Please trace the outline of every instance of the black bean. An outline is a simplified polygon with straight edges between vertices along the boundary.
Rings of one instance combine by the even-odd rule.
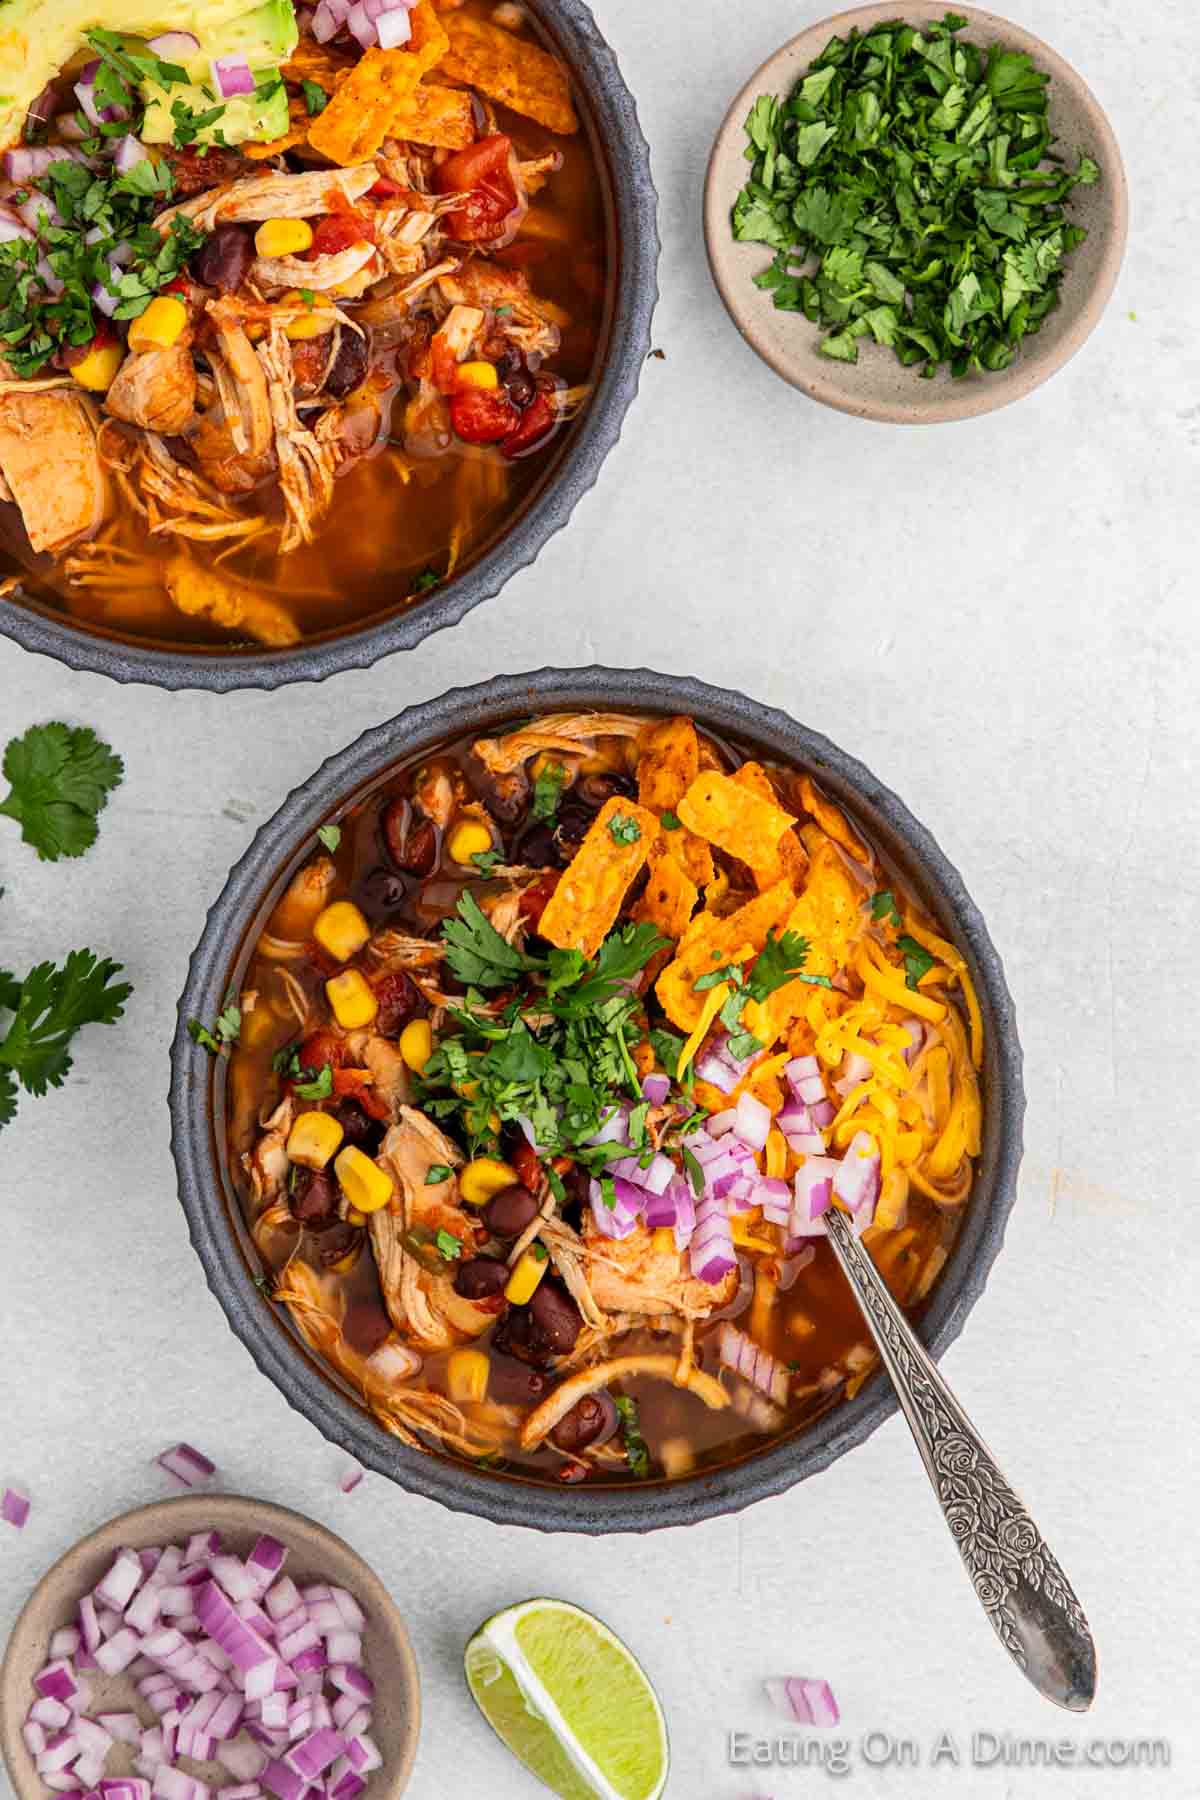
[[[413,809],[406,798],[398,798],[389,804],[382,817],[382,830],[388,852],[396,866],[409,873],[424,876],[431,871],[436,855],[436,832],[431,820],[414,821]]]
[[[354,898],[372,923],[380,922],[402,908],[407,894],[407,885],[402,877],[379,865],[355,883]]]
[[[608,1395],[602,1392],[585,1396],[567,1413],[551,1433],[553,1443],[569,1455],[591,1446],[613,1422],[614,1406]]]
[[[191,269],[197,281],[226,293],[237,291],[245,280],[254,257],[253,239],[249,231],[235,223],[217,227],[191,258]]]
[[[583,802],[572,799],[560,806],[555,834],[556,845],[570,858],[582,842],[594,819],[594,809],[590,808]]]
[[[529,1303],[529,1310],[537,1330],[553,1353],[563,1354],[573,1350],[582,1325],[582,1320],[575,1303],[565,1288],[555,1279],[547,1277],[541,1283]]]
[[[502,1292],[507,1283],[510,1273],[506,1264],[497,1258],[479,1256],[462,1263],[455,1273],[453,1288],[460,1296],[469,1300],[481,1300],[491,1298]]]
[[[349,1302],[342,1326],[342,1334],[351,1347],[364,1356],[371,1356],[391,1334],[391,1323],[380,1301],[368,1298],[361,1298]]]
[[[543,1396],[549,1384],[548,1377],[542,1372],[529,1368],[526,1364],[499,1353],[499,1329],[492,1339],[491,1373],[489,1385],[490,1396],[499,1404],[520,1404],[535,1402]]]
[[[361,383],[366,373],[369,355],[366,337],[342,324],[339,328],[340,342],[325,381],[326,390],[338,398],[345,396]]]
[[[290,1208],[294,1217],[299,1220],[311,1231],[322,1231],[337,1222],[337,1186],[329,1171],[313,1171],[301,1170],[289,1198]]]
[[[533,824],[516,840],[512,854],[515,862],[533,868],[556,867],[564,865],[556,843],[553,830],[546,824],[539,822]]]
[[[598,810],[612,797],[633,797],[636,791],[634,782],[627,776],[614,772],[587,775],[579,778],[571,794],[583,803]]]
[[[538,1212],[538,1202],[528,1189],[519,1183],[495,1194],[483,1209],[482,1217],[489,1231],[496,1237],[515,1239],[526,1229]]]
[[[346,1096],[337,1101],[332,1110],[333,1115],[343,1127],[344,1142],[373,1156],[382,1142],[386,1129],[382,1123],[373,1119],[355,1098]]]

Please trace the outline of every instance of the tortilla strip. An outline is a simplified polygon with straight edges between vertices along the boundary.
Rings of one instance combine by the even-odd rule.
[[[564,136],[579,130],[566,72],[559,61],[539,46],[500,27],[465,14],[452,14],[443,19],[450,47],[441,64],[443,74],[474,87],[496,101]]]
[[[322,87],[327,93],[331,93],[341,77],[349,73],[355,65],[353,57],[334,50],[331,46],[318,44],[311,36],[302,35],[290,58],[282,65],[281,72],[285,80],[294,84],[309,80]]]
[[[858,836],[841,810],[822,796],[807,775],[802,775],[799,784],[801,804],[825,834],[841,845],[853,859],[869,867],[875,859],[871,851]]]
[[[678,1382],[679,1358],[673,1354],[651,1353],[614,1358],[568,1378],[526,1418],[521,1435],[523,1448],[531,1448],[540,1443],[581,1398],[611,1383],[639,1376],[652,1376],[671,1381],[695,1394],[712,1410],[720,1410],[730,1405],[730,1396],[716,1379],[695,1368],[689,1371],[684,1381]]]
[[[719,771],[704,771],[691,785],[675,809],[684,825],[728,855],[741,860],[752,869],[771,869],[778,864],[780,838],[798,821],[772,800],[767,800]]]
[[[695,981],[729,961],[745,944],[760,952],[772,930],[778,932],[798,903],[789,881],[783,880],[724,918],[705,911],[692,919],[679,944],[677,956],[657,980],[656,993],[668,1017],[680,1029],[690,1034],[699,1022],[708,992],[695,992]]]
[[[539,935],[558,947],[579,949],[586,957],[594,956],[615,922],[626,893],[646,861],[658,830],[654,816],[632,801],[616,795],[604,803],[541,916]],[[630,843],[615,840],[609,827],[617,820],[633,822],[639,834]]]
[[[649,855],[649,877],[645,891],[634,909],[634,919],[654,925],[662,935],[676,941],[681,938],[690,921],[699,897],[699,890],[670,852],[664,836],[656,841]]]
[[[780,837],[775,855],[770,862],[754,869],[757,885],[762,892],[786,876],[798,893],[802,889],[808,866],[807,854],[799,837],[792,827]],[[778,805],[778,799],[767,771],[758,762],[746,762],[734,773],[733,781],[773,805]]]
[[[394,135],[391,122],[397,109],[414,90],[424,75],[441,61],[449,40],[428,0],[421,0],[411,13],[412,35],[407,48],[391,50],[368,49],[357,64],[338,83],[327,107],[311,122],[308,141],[312,147],[335,163],[349,165],[375,155],[387,136]]]
[[[825,841],[814,851],[805,887],[789,913],[783,930],[801,934],[810,946],[803,966],[805,974],[831,977],[849,962],[851,944],[860,935],[864,921],[860,889],[834,844]],[[798,1018],[803,1016],[816,990],[809,982],[793,981],[776,990],[764,1003],[749,1002],[742,1017],[746,1028],[768,1046]]]
[[[699,741],[693,722],[684,716],[659,721],[645,728],[640,737],[638,766],[639,798],[644,806],[659,815],[677,812],[679,802],[700,773]],[[703,889],[713,880],[714,867],[709,845],[682,827],[665,833],[668,850],[694,884]]]
[[[470,93],[466,91],[422,82],[396,106],[391,119],[390,134],[399,139],[439,148],[458,149],[468,146],[476,139]]]

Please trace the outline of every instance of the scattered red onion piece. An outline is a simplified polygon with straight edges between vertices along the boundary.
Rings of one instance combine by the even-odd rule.
[[[0,1498],[0,1519],[19,1530],[24,1528],[30,1509],[30,1501],[22,1492],[7,1487]]]
[[[192,1488],[215,1473],[216,1465],[201,1453],[185,1443],[181,1443],[162,1452],[155,1461],[185,1487]]]
[[[768,1678],[763,1684],[771,1702],[784,1717],[796,1723],[820,1727],[832,1727],[840,1722],[840,1712],[829,1683],[823,1679],[799,1677]]]
[[[364,1477],[364,1472],[358,1465],[354,1464],[348,1467],[342,1476],[339,1484],[341,1492],[348,1495],[360,1485]]]

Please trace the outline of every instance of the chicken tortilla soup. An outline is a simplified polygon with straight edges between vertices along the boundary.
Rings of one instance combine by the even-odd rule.
[[[874,1356],[824,1230],[829,1207],[844,1209],[903,1305],[918,1305],[943,1269],[969,1197],[980,1147],[982,1022],[966,964],[877,851],[804,772],[758,760],[686,719],[587,713],[538,717],[406,766],[326,827],[283,892],[220,1019],[190,1029],[209,1050],[228,1057],[229,1150],[269,1297],[386,1429],[406,1443],[564,1483],[685,1475],[812,1420],[867,1379]]]
[[[111,0],[105,30],[77,0],[7,0],[0,52],[0,144],[6,144],[0,199],[0,534],[11,573],[6,584],[90,624],[146,639],[237,649],[292,646],[308,635],[346,628],[437,588],[498,532],[546,473],[570,420],[586,407],[605,335],[610,267],[604,184],[580,123],[567,70],[538,37],[527,9],[508,0],[320,0],[314,11],[283,0],[192,0],[173,12],[158,0]]]

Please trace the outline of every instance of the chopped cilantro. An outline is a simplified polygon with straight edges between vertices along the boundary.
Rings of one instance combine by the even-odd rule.
[[[536,1241],[530,1245],[530,1253],[534,1261],[541,1263],[546,1261],[548,1257],[548,1253],[544,1245],[540,1242]]]
[[[186,147],[194,143],[202,133],[223,117],[227,109],[224,103],[219,103],[208,109],[200,110],[194,109],[181,99],[175,99],[171,107],[171,115],[174,122],[173,140],[177,147]]]
[[[567,779],[567,770],[560,764],[548,761],[539,772],[535,779],[531,811],[531,818],[536,822],[551,823],[556,819],[561,793]]]
[[[332,1065],[327,1062],[314,1075],[312,1071],[306,1072],[313,1078],[295,1082],[293,1091],[298,1097],[309,1100],[320,1100],[329,1098],[333,1090],[333,1074]]]
[[[446,959],[453,972],[466,984],[487,988],[499,988],[511,984],[516,977],[537,970],[543,964],[508,943],[491,924],[471,894],[463,893],[458,902],[458,918],[444,922],[442,935],[446,946]]]
[[[335,824],[327,824],[319,827],[316,834],[320,842],[331,855],[336,853],[341,843],[341,828]]]
[[[463,1246],[461,1240],[446,1229],[439,1229],[436,1234],[436,1246],[442,1257],[449,1262],[461,1258]]]
[[[211,1030],[196,1018],[189,1018],[187,1025],[188,1034],[196,1044],[213,1055],[223,1054],[226,1047],[239,1039],[241,1026],[241,1012],[239,1006],[227,1002],[226,1006],[217,1016]]]
[[[414,594],[424,593],[439,585],[441,578],[431,569],[427,568],[413,580],[410,591]],[[307,291],[310,297],[306,300],[306,304],[312,305],[311,291],[301,290],[303,296]]]
[[[638,1479],[648,1477],[650,1470],[649,1450],[641,1431],[638,1404],[632,1397],[616,1396],[614,1402],[621,1420],[622,1439],[630,1472]]]
[[[913,990],[917,990],[922,977],[934,966],[935,958],[913,937],[905,935],[897,939],[897,946],[904,955],[906,975],[906,985]]]
[[[878,922],[888,923],[898,928],[903,923],[892,890],[881,890],[874,895],[871,902],[871,914],[873,919]]]
[[[608,822],[608,833],[616,845],[629,845],[641,840],[641,829],[636,819],[628,815],[614,814]]]
[[[318,83],[304,78],[300,84],[306,110],[309,116],[315,116],[320,114],[328,104],[329,96],[325,90]]]
[[[668,831],[674,831],[682,828],[682,823],[675,812],[668,810],[661,814],[660,821],[663,828]]]
[[[855,363],[861,342],[872,340],[930,377],[946,362],[955,376],[1006,368],[1059,302],[1064,260],[1087,235],[1066,216],[1071,190],[1101,178],[1097,163],[1085,156],[1072,173],[1058,162],[1048,115],[1048,80],[1027,54],[959,39],[967,20],[949,13],[917,30],[899,21],[833,38],[785,100],[761,95],[745,120],[751,173],[732,210],[733,237],[768,245],[775,259],[753,279],[780,310],[799,312],[828,331],[819,348],[826,357]]]
[[[471,857],[472,862],[484,876],[490,876],[497,865],[502,864],[504,860],[503,853],[494,849],[473,853]]]
[[[439,1185],[449,1180],[452,1172],[448,1165],[442,1164],[431,1164],[427,1170],[424,1180],[424,1185]]]

